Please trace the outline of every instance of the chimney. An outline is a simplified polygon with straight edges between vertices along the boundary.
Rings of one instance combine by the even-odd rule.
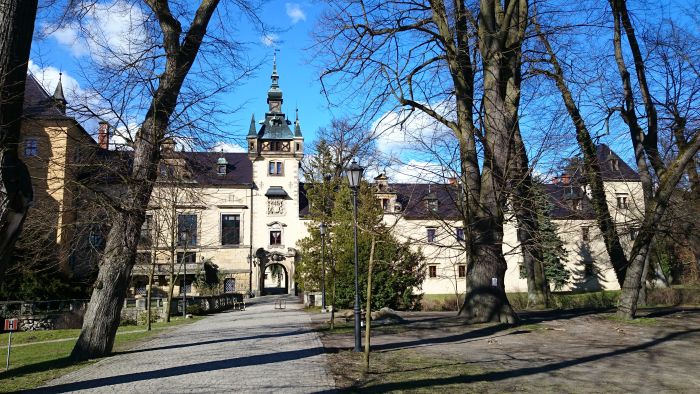
[[[561,177],[561,183],[564,185],[569,185],[570,183],[571,176],[568,174],[562,174]]]
[[[109,149],[109,125],[108,123],[104,121],[100,121],[99,123],[98,132],[98,144],[100,148],[105,149]]]

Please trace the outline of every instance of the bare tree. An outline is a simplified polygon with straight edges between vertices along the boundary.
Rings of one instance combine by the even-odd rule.
[[[459,145],[461,167],[459,172],[465,193],[463,197],[466,205],[465,239],[469,249],[467,256],[467,294],[462,312],[469,320],[513,322],[518,319],[506,298],[503,281],[506,265],[501,248],[503,233],[503,208],[507,199],[505,191],[513,149],[513,134],[517,132],[520,80],[520,53],[528,16],[528,1],[480,1],[478,13],[467,2],[419,1],[337,2],[334,13],[321,20],[325,28],[318,38],[321,49],[330,53],[322,80],[336,78],[334,85],[352,94],[361,92],[360,106],[366,116],[372,117],[388,106],[422,112],[451,130]],[[475,80],[480,77],[482,98],[478,106],[475,98]],[[483,108],[478,128],[475,107]]]
[[[5,266],[20,232],[28,209],[33,197],[29,173],[26,166],[19,158],[17,150],[19,141],[24,98],[25,82],[37,8],[37,0],[1,0],[0,5],[0,208],[0,276],[4,272]]]
[[[204,0],[191,12],[192,20],[181,21],[177,18],[184,18],[190,9],[181,4],[160,0],[144,0],[144,11],[149,11],[156,23],[152,26],[154,37],[159,37],[142,54],[164,59],[162,63],[154,63],[163,70],[155,77],[150,99],[143,103],[148,107],[133,141],[133,154],[128,172],[125,196],[118,209],[108,236],[105,251],[80,336],[71,355],[75,360],[103,356],[111,351],[130,274],[135,261],[140,230],[145,219],[145,212],[158,172],[161,155],[161,144],[166,136],[171,118],[177,111],[178,99],[187,76],[194,64],[201,47],[207,36],[207,28],[219,4],[219,0]],[[234,3],[245,11],[248,5],[241,0]],[[183,32],[183,24],[188,29]],[[133,70],[138,74],[139,67]],[[162,47],[162,53],[157,52]]]

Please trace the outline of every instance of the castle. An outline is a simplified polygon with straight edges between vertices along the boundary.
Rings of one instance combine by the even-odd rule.
[[[296,262],[303,258],[296,249],[297,242],[308,235],[308,207],[300,172],[300,163],[304,154],[304,140],[297,111],[293,120],[283,111],[283,97],[276,65],[272,65],[271,86],[267,92],[267,110],[258,123],[253,115],[246,138],[247,152],[236,153],[176,151],[174,141],[164,142],[159,176],[148,207],[130,290],[132,296],[144,296],[153,272],[151,287],[158,296],[169,290],[197,294],[206,291],[207,282],[221,283],[222,291],[254,294],[295,293],[294,272]],[[81,225],[81,206],[87,200],[71,186],[80,179],[80,164],[90,160],[103,162],[129,153],[109,149],[109,127],[101,122],[97,142],[73,119],[65,115],[65,101],[60,83],[53,96],[48,95],[30,74],[27,80],[26,114],[35,114],[23,127],[22,153],[30,168],[38,202],[28,220],[36,219],[40,206],[55,216],[49,223],[51,235],[62,251],[63,269],[77,272],[89,265],[104,246],[105,226],[93,221],[88,231],[78,231]],[[420,291],[428,294],[452,294],[464,292],[466,271],[463,243],[464,235],[455,204],[458,185],[452,182],[441,184],[392,184],[385,175],[378,175],[373,183],[376,198],[384,211],[385,221],[393,226],[398,238],[420,248],[427,259],[428,273]],[[565,265],[574,274],[564,290],[619,289],[594,216],[586,186],[569,173],[544,187],[551,215],[567,254]],[[599,145],[598,153],[610,211],[622,236],[623,246],[630,249],[644,209],[639,175],[606,145]],[[520,292],[528,290],[521,266],[522,257],[514,218],[507,212],[503,248],[508,264],[505,280],[507,292]],[[100,183],[112,191],[119,181],[102,178]]]

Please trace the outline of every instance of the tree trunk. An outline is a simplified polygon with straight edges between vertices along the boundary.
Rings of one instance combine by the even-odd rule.
[[[514,175],[511,180],[515,185],[513,196],[513,206],[518,226],[517,230],[523,256],[523,263],[526,269],[528,292],[528,308],[544,308],[548,307],[549,285],[544,271],[542,247],[540,242],[539,229],[536,209],[534,208],[535,198],[532,179],[529,169],[529,162],[526,150],[518,128],[514,135],[514,158],[515,164]]]
[[[468,267],[467,276],[467,285],[464,305],[458,314],[473,323],[492,322],[499,322],[513,324],[518,323],[518,317],[510,305],[505,293],[504,276],[507,266],[501,247],[502,235],[502,224],[484,221],[482,227],[474,230],[475,240],[472,259],[473,263]]]
[[[120,214],[116,219],[109,233],[105,250],[89,304],[85,313],[83,326],[77,343],[71,354],[71,358],[75,360],[81,360],[103,356],[111,352],[115,336],[120,320],[120,315],[134,262],[140,231],[144,218],[126,212]]]
[[[183,36],[181,24],[171,13],[167,2],[147,2],[156,16],[162,33],[163,47],[165,51],[165,70],[161,75],[149,109],[134,142],[133,163],[128,177],[130,182],[127,188],[126,198],[120,214],[115,219],[108,236],[106,251],[102,259],[95,288],[88,306],[80,336],[71,354],[71,359],[80,360],[104,356],[111,352],[131,272],[134,264],[141,227],[145,219],[145,212],[158,172],[160,157],[160,143],[165,136],[171,114],[174,112],[182,85],[198,53],[209,22],[219,0],[202,0],[187,33]]]
[[[8,260],[11,258],[15,243],[19,235],[30,204],[33,199],[33,194],[29,171],[18,155],[18,146],[20,137],[25,85],[29,56],[37,9],[37,0],[0,0],[0,276],[4,273]]]
[[[591,189],[591,201],[596,217],[596,222],[603,236],[605,246],[615,272],[619,285],[623,286],[627,268],[629,264],[621,244],[617,230],[609,211],[597,154],[597,150],[577,105],[565,81],[564,74],[557,57],[546,36],[541,32],[539,25],[535,24],[536,31],[548,54],[554,72],[543,72],[554,81],[560,92],[563,101],[576,130],[576,138],[580,149],[584,157],[584,171],[588,184]]]

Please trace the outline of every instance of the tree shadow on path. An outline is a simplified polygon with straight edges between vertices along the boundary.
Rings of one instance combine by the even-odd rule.
[[[655,339],[638,345],[631,346],[616,350],[539,366],[512,370],[489,372],[476,375],[463,375],[445,378],[437,378],[425,379],[403,382],[395,382],[379,384],[367,387],[359,386],[351,387],[348,391],[377,392],[386,392],[394,390],[400,390],[415,389],[455,384],[466,384],[480,382],[494,382],[512,378],[550,372],[607,358],[626,354],[651,348],[665,342],[680,338],[691,334],[700,333],[700,329],[692,329],[679,332],[672,333],[660,338]]]
[[[296,360],[323,354],[322,348],[314,348],[257,355],[201,363],[127,374],[87,380],[79,382],[63,384],[26,391],[28,393],[62,393],[80,390],[85,390],[128,383],[186,375],[195,373],[216,371],[233,368],[268,364]],[[113,388],[118,393],[119,388]]]

